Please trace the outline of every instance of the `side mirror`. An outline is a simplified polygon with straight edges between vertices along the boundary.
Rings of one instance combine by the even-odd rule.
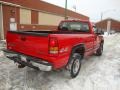
[[[103,35],[104,33],[104,31],[97,29],[95,30],[95,34],[99,35]]]

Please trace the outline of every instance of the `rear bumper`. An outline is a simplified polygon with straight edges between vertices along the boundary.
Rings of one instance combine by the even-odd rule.
[[[15,63],[19,63],[19,64],[27,66],[38,70],[47,71],[51,71],[53,66],[52,65],[52,64],[48,62],[38,58],[36,58],[29,56],[19,53],[8,50],[3,50],[6,57],[10,59],[11,61],[12,59]]]

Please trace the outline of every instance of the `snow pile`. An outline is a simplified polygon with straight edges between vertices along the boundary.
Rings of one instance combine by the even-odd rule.
[[[0,40],[0,49],[2,49],[6,47],[6,40]]]
[[[106,37],[112,37],[116,35],[118,34],[116,33],[107,35],[109,34],[106,32],[105,31],[103,36]]]
[[[0,51],[0,57],[3,57],[4,56],[4,52],[2,51]]]

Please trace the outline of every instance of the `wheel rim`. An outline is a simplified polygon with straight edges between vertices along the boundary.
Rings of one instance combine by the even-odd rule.
[[[75,75],[78,71],[80,66],[79,67],[80,64],[79,59],[76,59],[73,66],[73,72]]]

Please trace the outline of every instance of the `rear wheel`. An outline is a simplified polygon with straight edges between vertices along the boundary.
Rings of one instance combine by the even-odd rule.
[[[81,60],[82,58],[80,54],[76,53],[74,53],[71,58],[70,60],[69,67],[71,77],[74,78],[78,75],[81,67]]]
[[[103,52],[103,44],[102,42],[96,52],[96,54],[97,56],[101,56]]]

